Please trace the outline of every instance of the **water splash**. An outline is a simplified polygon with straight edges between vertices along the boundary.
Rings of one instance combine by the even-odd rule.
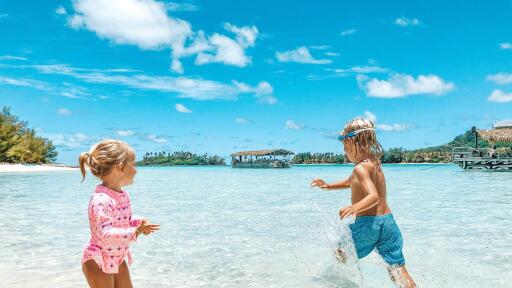
[[[321,273],[318,278],[324,281],[330,287],[365,287],[363,276],[357,256],[349,225],[354,223],[354,217],[350,217],[339,221],[337,215],[333,215],[326,213],[316,202],[312,205],[320,217],[320,221],[318,222],[320,233],[327,248],[328,254],[327,266]],[[345,262],[340,261],[335,252],[339,249],[344,253]]]

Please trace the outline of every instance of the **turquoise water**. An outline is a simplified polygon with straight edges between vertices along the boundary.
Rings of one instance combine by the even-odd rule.
[[[337,263],[332,254],[332,246],[344,226],[336,220],[337,209],[349,203],[349,190],[332,192],[309,188],[310,180],[318,176],[330,182],[349,175],[352,166],[296,166],[290,169],[274,170],[232,169],[228,167],[196,167],[140,168],[134,186],[127,187],[135,213],[146,217],[161,225],[161,231],[148,237],[141,237],[132,247],[135,263],[130,267],[135,287],[393,287],[379,257],[373,253],[367,258],[344,265]],[[384,169],[387,177],[389,203],[404,236],[404,252],[408,268],[419,287],[509,287],[512,282],[512,173],[466,172],[453,165],[386,165]],[[0,174],[0,287],[86,287],[80,267],[81,250],[88,240],[87,206],[89,197],[97,182],[90,175],[81,185],[79,171],[20,174]]]

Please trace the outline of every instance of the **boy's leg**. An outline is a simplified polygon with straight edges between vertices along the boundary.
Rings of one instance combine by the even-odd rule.
[[[356,219],[355,223],[350,225],[349,227],[351,231],[351,237],[354,244],[355,251],[358,259],[364,258],[368,255],[374,250],[379,239],[379,231],[373,231],[371,222],[368,223],[364,221]],[[351,251],[350,247],[348,252],[345,250],[349,247],[342,247],[342,243],[350,244],[340,240],[337,247],[334,251],[335,256],[340,262],[344,263],[347,261],[349,254],[346,253]]]
[[[94,260],[89,260],[82,265],[82,269],[88,283],[91,288],[114,288],[114,274],[107,274],[102,271]]]
[[[118,272],[114,277],[114,287],[117,288],[133,288],[128,267],[128,266],[124,260],[121,265],[120,264]]]
[[[405,266],[405,265],[398,266],[394,265],[388,267],[388,271],[390,275],[391,280],[401,288],[416,288],[416,284],[415,283],[409,274]]]
[[[347,258],[347,254],[340,248],[336,248],[334,251],[335,256],[337,260],[338,260],[342,263],[346,263]]]

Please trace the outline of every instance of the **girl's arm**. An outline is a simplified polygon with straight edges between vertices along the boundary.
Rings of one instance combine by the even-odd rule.
[[[357,178],[361,185],[363,191],[366,195],[362,200],[350,206],[340,209],[340,215],[342,219],[351,215],[356,216],[357,213],[365,211],[379,204],[379,195],[374,183],[365,167],[361,164],[354,167],[354,174]]]
[[[135,227],[123,228],[113,226],[113,206],[111,202],[112,201],[108,201],[107,197],[94,197],[91,201],[92,212],[92,216],[94,220],[96,230],[101,239],[105,241],[113,240],[115,239],[128,242],[135,241],[139,233],[139,226]]]

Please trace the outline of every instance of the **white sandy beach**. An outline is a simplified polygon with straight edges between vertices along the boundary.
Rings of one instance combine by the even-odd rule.
[[[71,167],[62,165],[33,165],[13,164],[9,164],[4,163],[0,164],[0,173],[21,172],[35,172],[58,171],[64,171],[77,170],[78,168]]]

